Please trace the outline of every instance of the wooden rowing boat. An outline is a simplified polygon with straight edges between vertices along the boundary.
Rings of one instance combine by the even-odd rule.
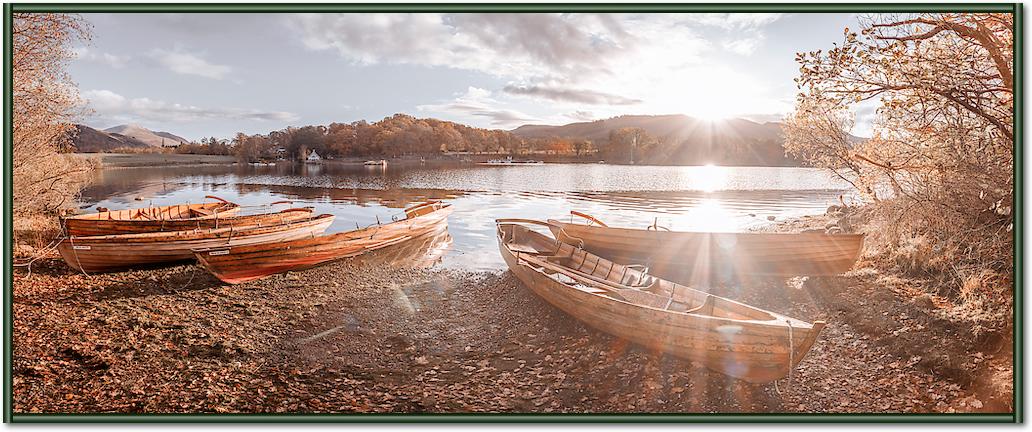
[[[432,231],[420,236],[414,236],[409,240],[354,257],[352,262],[358,267],[373,268],[383,268],[381,267],[423,269],[432,267],[441,261],[443,257],[452,246],[453,240],[448,231],[447,223],[440,223]]]
[[[655,225],[642,229],[609,227],[597,219],[583,213],[571,212],[588,220],[587,224],[549,220],[551,232],[562,241],[579,245],[591,252],[621,263],[646,265],[656,274],[677,280],[687,276],[699,283],[743,275],[757,275],[786,277],[800,275],[833,275],[849,271],[860,256],[865,237],[861,234],[790,233],[734,233],[674,232]]]
[[[200,229],[255,225],[264,226],[282,224],[306,219],[312,217],[313,210],[309,208],[291,208],[277,212],[246,215],[236,215],[235,211],[215,217],[180,219],[152,220],[92,220],[87,223],[66,225],[66,233],[70,236],[93,236],[178,231]]]
[[[289,241],[284,241],[239,247],[234,245],[198,249],[194,251],[199,262],[214,275],[226,283],[235,284],[259,279],[273,274],[310,268],[332,261],[358,256],[368,252],[409,241],[435,231],[444,223],[446,227],[447,216],[452,212],[451,205],[439,202],[428,202],[405,209],[405,218],[393,222],[335,234]]]
[[[292,240],[319,235],[327,229],[334,219],[334,215],[324,214],[282,224],[261,226],[255,225],[180,231],[99,236],[67,237],[58,244],[58,249],[65,262],[71,267],[86,272],[103,272],[123,269],[134,266],[174,262],[194,259],[191,249],[238,246]]]
[[[498,219],[496,223],[500,251],[509,268],[525,286],[552,305],[597,329],[645,346],[698,362],[713,370],[753,383],[766,383],[785,377],[802,360],[816,340],[825,323],[817,320],[813,324],[747,305],[649,275],[639,267],[618,264],[530,229],[525,224],[537,224],[552,227],[552,223],[521,219]]]
[[[61,219],[66,235],[73,236],[101,235],[120,234],[152,231],[132,231],[136,227],[147,226],[149,221],[151,226],[161,226],[161,222],[184,221],[197,221],[220,218],[233,215],[240,209],[239,205],[214,196],[206,196],[218,202],[194,204],[187,204],[108,211],[65,217]]]

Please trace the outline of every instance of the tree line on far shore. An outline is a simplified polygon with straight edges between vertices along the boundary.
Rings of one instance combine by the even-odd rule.
[[[624,127],[611,129],[600,139],[555,136],[537,137],[524,137],[509,131],[483,129],[431,118],[422,119],[400,113],[373,123],[362,121],[313,126],[291,127],[268,133],[251,135],[239,133],[232,139],[204,138],[198,143],[182,144],[172,152],[193,154],[234,155],[244,162],[278,159],[297,160],[306,157],[312,151],[325,158],[392,158],[410,156],[433,157],[443,155],[487,154],[532,157],[544,155],[587,160],[603,160],[614,163],[676,164],[693,165],[712,163],[727,165],[799,165],[799,161],[785,156],[779,136],[763,138],[737,136],[733,133],[688,137],[676,134],[657,136],[642,127]]]

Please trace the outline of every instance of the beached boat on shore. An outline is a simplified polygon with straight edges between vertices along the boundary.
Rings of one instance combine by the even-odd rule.
[[[292,240],[319,235],[327,229],[334,219],[334,215],[324,214],[282,224],[262,226],[254,225],[180,231],[80,237],[67,237],[58,244],[58,249],[65,262],[75,269],[87,272],[106,272],[144,265],[175,262],[194,259],[192,249],[238,246]]]
[[[179,231],[198,229],[219,228],[254,225],[263,226],[283,224],[310,218],[313,210],[309,208],[291,208],[277,212],[246,215],[237,215],[235,210],[226,214],[222,214],[212,217],[180,219],[146,220],[105,219],[97,220],[89,220],[89,223],[78,223],[65,225],[66,236],[90,236]]]
[[[405,209],[405,218],[385,224],[380,224],[361,229],[316,237],[244,246],[231,245],[196,249],[194,253],[201,264],[222,281],[233,284],[246,282],[282,272],[311,268],[331,261],[358,256],[376,250],[403,243],[435,232],[447,224],[447,218],[452,210],[450,204],[432,201],[413,206]]]
[[[67,235],[89,235],[118,234],[126,232],[103,233],[103,228],[98,228],[113,222],[124,222],[123,226],[129,226],[137,222],[150,221],[178,221],[211,219],[233,215],[241,209],[239,205],[214,196],[206,196],[218,202],[194,204],[187,204],[107,211],[64,217],[61,222]]]
[[[527,223],[552,227],[552,223],[521,219],[498,219],[496,223],[500,251],[509,268],[524,285],[547,302],[589,325],[612,335],[680,357],[698,362],[715,371],[753,383],[766,383],[785,377],[802,360],[816,340],[825,323],[817,320],[813,324],[747,305],[649,275],[641,267],[618,264],[528,228]]]
[[[589,251],[620,263],[646,265],[656,274],[678,279],[685,273],[694,273],[693,280],[705,280],[709,277],[751,275],[776,276],[785,277],[801,275],[834,275],[850,270],[859,257],[864,243],[863,234],[675,232],[655,225],[642,229],[610,227],[592,216],[577,212],[570,212],[587,220],[587,224],[549,220],[551,232],[561,241],[579,245]]]

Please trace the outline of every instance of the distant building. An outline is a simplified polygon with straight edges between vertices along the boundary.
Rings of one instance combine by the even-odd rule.
[[[316,151],[312,150],[308,155],[306,159],[307,162],[317,162],[322,160],[322,157],[319,156]]]

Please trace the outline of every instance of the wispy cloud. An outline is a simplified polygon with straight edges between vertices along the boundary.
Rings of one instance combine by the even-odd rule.
[[[342,56],[360,64],[388,63],[438,66],[480,71],[499,76],[566,76],[572,74],[593,74],[607,71],[598,59],[612,58],[635,42],[634,38],[625,31],[620,22],[610,15],[526,14],[474,14],[392,13],[388,14],[304,14],[291,16],[290,25],[297,29],[305,46],[314,50],[335,50]]]
[[[564,114],[563,116],[569,119],[582,122],[583,121],[593,121],[598,118],[592,112],[588,111],[579,110],[573,112]]]
[[[198,56],[185,51],[179,48],[173,50],[154,49],[149,52],[149,56],[156,60],[158,63],[172,71],[181,74],[194,75],[214,79],[223,79],[233,70],[230,66],[215,64],[208,61]]]
[[[732,52],[742,55],[749,55],[755,52],[762,42],[763,42],[764,38],[762,34],[759,34],[755,36],[727,41],[723,44],[724,48]]]
[[[123,68],[131,58],[127,55],[117,55],[105,52],[100,52],[84,47],[79,47],[72,50],[77,60],[79,60],[104,63],[114,68]]]
[[[450,102],[422,105],[424,111],[434,106],[440,112],[488,117],[495,126],[521,115],[510,107],[518,106],[520,97],[552,102],[558,112],[590,111],[599,117],[621,114],[632,105],[638,113],[680,112],[697,115],[712,114],[714,105],[721,105],[719,112],[736,110],[760,96],[748,73],[727,74],[720,59],[729,55],[750,55],[763,45],[765,27],[781,18],[781,14],[451,14],[418,13],[414,14],[294,14],[287,20],[307,49],[334,52],[357,65],[400,64],[467,70],[503,79],[510,84],[489,90],[496,92],[490,102],[473,109],[461,96]]]
[[[640,99],[629,98],[618,95],[597,91],[581,89],[572,89],[548,87],[531,85],[532,86],[523,86],[507,85],[502,89],[507,93],[515,95],[530,96],[539,97],[545,99],[564,102],[572,102],[595,105],[631,105],[641,103]]]
[[[709,26],[717,27],[728,30],[743,30],[761,27],[774,22],[783,17],[783,14],[777,13],[691,13],[681,15],[688,21]]]
[[[87,100],[98,118],[114,122],[137,122],[142,121],[175,122],[189,122],[203,120],[247,120],[289,122],[300,120],[298,115],[289,112],[234,108],[206,108],[145,98],[129,98],[109,90],[90,90],[82,93],[83,98]]]
[[[452,100],[437,104],[418,105],[417,109],[422,112],[439,113],[469,117],[479,117],[489,119],[492,125],[500,127],[509,127],[536,120],[534,117],[516,110],[502,108],[500,102],[491,97],[491,91],[475,87],[469,87],[466,92],[458,95]]]

